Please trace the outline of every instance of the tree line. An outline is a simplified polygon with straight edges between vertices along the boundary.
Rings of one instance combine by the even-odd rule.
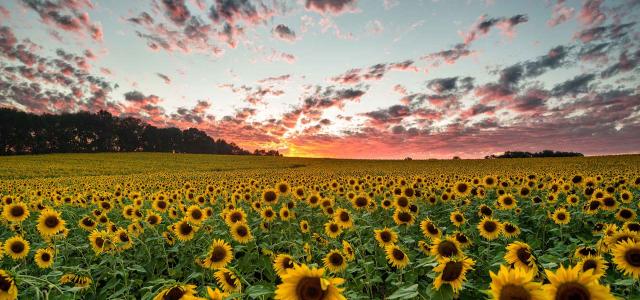
[[[532,152],[516,151],[507,151],[500,155],[493,155],[485,156],[485,159],[508,158],[528,158],[551,157],[580,157],[585,156],[581,153],[575,152],[567,152],[548,150],[543,150],[543,151],[531,153]]]
[[[195,128],[183,130],[174,127],[162,128],[153,126],[139,119],[131,117],[122,118],[116,117],[105,111],[94,113],[87,112],[65,113],[57,115],[49,114],[38,115],[7,108],[0,108],[0,155],[29,154],[62,153],[126,152],[138,151],[151,152],[165,152],[215,154],[282,156],[278,151],[255,150],[251,152],[241,148],[233,142],[229,143],[222,139],[214,139],[202,131]]]

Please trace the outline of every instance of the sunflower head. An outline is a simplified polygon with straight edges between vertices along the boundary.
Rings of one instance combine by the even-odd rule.
[[[553,299],[565,300],[576,299],[615,299],[610,293],[609,288],[600,284],[597,277],[592,271],[582,272],[578,266],[570,268],[565,268],[562,266],[554,272],[549,270],[544,270],[550,283],[543,286],[545,293]]]
[[[334,249],[329,252],[323,259],[324,266],[330,271],[334,273],[337,273],[345,270],[347,266],[346,259],[340,250]]]
[[[456,294],[462,289],[462,285],[466,277],[467,271],[471,269],[475,263],[472,259],[463,257],[457,258],[446,257],[439,261],[439,264],[433,269],[437,274],[433,284],[435,289],[439,289],[444,284],[450,285]]]
[[[490,286],[493,299],[545,299],[541,284],[533,281],[536,273],[532,270],[527,270],[520,268],[509,268],[503,265],[502,264],[497,274],[490,272],[491,282]]]
[[[328,278],[324,276],[324,269],[310,268],[305,264],[295,267],[282,277],[282,283],[278,285],[275,294],[275,300],[301,300],[305,299],[332,300],[347,300],[342,294],[343,289],[338,287],[345,281],[340,278]]]

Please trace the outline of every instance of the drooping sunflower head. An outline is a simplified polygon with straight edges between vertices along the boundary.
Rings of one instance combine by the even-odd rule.
[[[444,284],[449,284],[456,295],[461,290],[463,282],[465,281],[467,271],[471,269],[475,263],[472,259],[463,257],[459,258],[453,258],[447,257],[440,260],[438,265],[433,269],[437,274],[433,284],[435,289],[439,289]]]
[[[278,254],[275,258],[273,263],[273,267],[277,274],[277,275],[281,277],[289,271],[289,270],[294,268],[297,264],[291,255],[285,254]]]
[[[355,252],[352,246],[347,240],[343,240],[342,242],[343,248],[342,250],[344,255],[347,259],[349,261],[351,261],[355,259]]]
[[[215,277],[218,284],[224,291],[229,292],[235,292],[240,291],[242,287],[240,279],[236,275],[235,273],[225,268],[222,268],[214,273],[214,277]]]
[[[523,242],[517,241],[508,245],[506,248],[507,251],[504,257],[505,261],[515,267],[520,268],[526,270],[537,270],[536,263],[536,259],[533,254],[531,246]]]
[[[440,237],[442,233],[440,229],[430,220],[429,219],[425,219],[420,223],[420,227],[422,232],[425,237],[430,238],[438,238]]]
[[[347,300],[342,294],[343,289],[338,287],[345,281],[340,278],[328,278],[324,277],[324,269],[310,268],[305,264],[295,267],[282,277],[282,283],[277,287],[275,295],[275,300],[306,300],[310,299],[317,300]]]

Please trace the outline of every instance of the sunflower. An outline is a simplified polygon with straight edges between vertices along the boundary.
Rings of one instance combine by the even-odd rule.
[[[352,227],[353,226],[353,222],[348,210],[342,208],[338,208],[335,212],[333,217],[334,221],[338,223],[342,228],[347,229]]]
[[[380,247],[384,248],[387,246],[395,244],[398,240],[398,234],[392,229],[386,227],[382,229],[375,229],[374,232],[376,241],[377,240]]]
[[[504,258],[506,262],[514,266],[514,267],[523,269],[528,271],[531,270],[537,271],[536,260],[532,252],[532,248],[527,244],[523,242],[517,241],[510,244],[506,247],[507,252],[505,254]]]
[[[2,216],[8,221],[18,223],[22,222],[28,218],[30,214],[28,207],[23,203],[19,202],[15,202],[4,207]]]
[[[618,270],[623,272],[625,275],[629,275],[637,281],[640,277],[640,241],[625,240],[613,246],[612,250],[613,260]]]
[[[111,237],[109,233],[105,231],[94,230],[88,237],[92,248],[96,254],[100,254],[109,251],[111,248]]]
[[[21,236],[16,235],[6,240],[4,244],[4,250],[5,254],[9,256],[14,260],[24,259],[29,253],[30,247],[30,243]]]
[[[210,269],[217,269],[225,267],[233,258],[233,252],[232,248],[229,244],[224,241],[220,239],[215,239],[212,243],[209,251],[206,258],[203,261],[203,266]]]
[[[347,266],[346,259],[340,251],[336,249],[332,250],[324,257],[323,262],[325,268],[334,273],[337,273],[345,270]]]
[[[432,255],[431,254],[431,248],[430,244],[425,241],[421,240],[419,241],[418,242],[418,249],[424,254],[428,256]]]
[[[415,222],[415,218],[413,214],[409,211],[407,211],[396,209],[393,216],[394,222],[398,225],[411,225]]]
[[[425,237],[430,238],[438,238],[440,237],[442,233],[440,229],[430,220],[429,219],[425,219],[420,223],[420,227],[422,232]]]
[[[577,265],[582,272],[586,272],[592,269],[594,276],[601,277],[605,272],[607,268],[607,262],[600,256],[596,256],[588,255],[587,257],[583,258],[579,261]]]
[[[598,281],[598,277],[591,272],[581,272],[579,267],[565,268],[562,266],[555,272],[548,270],[544,270],[550,283],[543,286],[545,293],[551,299],[565,300],[576,299],[611,300],[615,299],[611,294],[608,287],[601,285]]]
[[[92,281],[91,277],[87,276],[84,276],[71,273],[67,273],[67,274],[62,275],[59,280],[60,284],[63,285],[67,284],[72,283],[75,287],[83,289],[88,287],[91,285]]]
[[[130,249],[133,247],[133,241],[126,230],[122,229],[119,229],[113,233],[112,238],[113,243],[116,248],[120,251]]]
[[[253,237],[250,229],[248,225],[243,223],[237,223],[233,225],[232,225],[230,229],[231,235],[234,240],[242,244],[245,244],[253,240]]]
[[[438,265],[432,270],[437,273],[438,273],[433,284],[435,289],[439,290],[442,284],[449,284],[452,288],[455,294],[457,294],[461,288],[466,276],[467,271],[472,268],[475,263],[471,258],[462,257],[460,258],[455,258],[447,257],[439,261]]]
[[[347,240],[343,240],[342,242],[343,248],[342,252],[345,257],[348,261],[353,261],[355,258],[355,252],[352,246]]]
[[[226,268],[222,268],[214,273],[214,277],[215,277],[218,284],[225,292],[239,292],[242,288],[240,280],[236,275],[236,274]]]
[[[515,208],[517,205],[517,201],[513,196],[509,194],[505,194],[500,196],[497,201],[499,205],[497,207],[498,209],[505,210],[509,210]]]
[[[360,210],[368,207],[370,203],[371,200],[370,199],[367,195],[363,194],[357,196],[352,199],[352,204],[355,209]]]
[[[516,225],[509,222],[503,222],[502,227],[503,228],[502,233],[504,237],[510,238],[517,237],[521,232],[520,228]]]
[[[470,246],[471,246],[472,242],[469,238],[468,236],[461,232],[455,232],[454,231],[453,236],[458,243],[460,244],[461,248],[466,248]]]
[[[488,240],[493,240],[497,238],[500,234],[502,230],[502,224],[496,220],[489,217],[484,217],[477,226],[481,236]]]
[[[264,190],[262,194],[262,200],[268,204],[272,205],[277,203],[278,199],[278,194],[276,190],[272,189],[266,189],[268,190]]]
[[[497,180],[494,176],[488,175],[482,179],[482,183],[486,186],[488,187],[492,187],[496,185],[497,184]]]
[[[453,224],[454,226],[459,227],[465,223],[465,219],[463,214],[461,212],[457,211],[453,211],[450,215],[450,220]]]
[[[594,256],[598,255],[598,250],[592,247],[581,246],[577,248],[574,253],[574,257],[581,259],[583,259],[589,256],[589,255]]]
[[[165,288],[158,292],[158,294],[152,300],[183,300],[192,299],[193,296],[197,295],[196,286],[194,285],[190,285],[176,284]]]
[[[459,196],[464,196],[468,195],[471,191],[471,188],[469,184],[465,182],[457,182],[454,186],[454,192]]]
[[[552,216],[554,223],[555,223],[559,225],[565,225],[569,223],[571,219],[570,214],[565,208],[558,208],[553,212]]]
[[[460,245],[455,238],[449,236],[442,239],[438,238],[434,238],[430,247],[431,251],[431,255],[435,256],[439,260],[446,258],[450,258],[457,257],[463,255]]]
[[[541,288],[541,284],[533,281],[536,272],[519,268],[510,269],[502,264],[497,274],[490,271],[490,276],[492,281],[490,285],[492,299],[497,300],[525,299],[534,300],[542,300],[546,299],[544,292]]]
[[[325,231],[325,232],[329,237],[334,238],[338,237],[342,232],[342,228],[339,224],[332,220],[332,221],[327,222],[324,227]]]
[[[37,221],[38,222],[37,227],[38,232],[44,237],[48,237],[56,234],[63,230],[65,226],[65,221],[60,217],[60,213],[54,210],[48,209],[44,209],[40,214]]]
[[[409,198],[406,196],[402,195],[396,197],[394,203],[394,207],[395,205],[396,209],[403,210],[407,210],[411,204],[411,202]]]
[[[322,300],[347,300],[342,294],[343,289],[338,287],[345,281],[340,278],[324,278],[324,269],[310,268],[305,264],[295,267],[282,277],[282,283],[278,285],[275,294],[275,300],[303,300],[307,299]]]
[[[632,221],[636,219],[637,215],[635,211],[631,209],[627,208],[621,208],[617,211],[616,215],[616,219],[623,222],[628,221]]]
[[[287,221],[291,219],[292,218],[292,214],[288,207],[284,206],[279,210],[279,216],[282,221]]]
[[[18,290],[14,280],[5,270],[0,270],[0,299],[5,300],[13,300],[17,299],[18,294]]]
[[[162,217],[159,215],[150,210],[149,210],[146,217],[146,221],[149,225],[154,226],[155,226],[161,223],[162,221]]]
[[[229,295],[230,294],[219,290],[218,288],[212,289],[211,287],[207,287],[207,295],[210,300],[222,300],[226,299]]]
[[[397,246],[392,244],[385,247],[386,257],[389,263],[394,267],[398,269],[402,269],[409,264],[409,258],[405,252],[401,248]]]
[[[190,240],[194,237],[196,232],[196,228],[189,223],[187,218],[184,219],[178,222],[173,225],[173,231],[176,236],[179,240],[184,242]]]
[[[36,264],[40,269],[44,269],[51,268],[54,262],[54,253],[53,249],[49,248],[44,248],[42,249],[38,249],[35,254],[34,256],[34,260]]]
[[[86,216],[79,220],[79,226],[83,229],[89,232],[93,231],[97,225],[97,224],[91,217],[87,216]]]
[[[272,207],[267,205],[268,206],[264,206],[261,211],[261,216],[265,221],[269,222],[273,221],[276,217],[276,214]]]
[[[247,220],[246,213],[240,208],[236,208],[231,210],[225,215],[225,221],[227,225],[231,226],[236,223],[240,222],[241,223],[245,223]],[[267,220],[272,222],[273,218],[272,218],[271,218]]]
[[[619,196],[620,200],[624,203],[631,203],[633,199],[633,195],[630,191],[626,190],[624,191],[622,191]]]
[[[281,277],[286,274],[289,270],[294,268],[297,264],[291,255],[285,254],[278,254],[275,258],[273,263],[273,267],[277,274],[277,275]]]
[[[304,233],[308,233],[309,231],[309,226],[308,221],[304,220],[301,220],[299,224],[301,232]]]

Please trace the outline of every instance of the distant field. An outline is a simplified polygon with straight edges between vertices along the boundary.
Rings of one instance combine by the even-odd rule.
[[[112,153],[0,157],[0,281],[0,293],[17,293],[20,299],[198,299],[186,297],[196,295],[210,299],[272,299],[297,299],[292,296],[318,292],[324,299],[395,299],[484,299],[492,295],[492,283],[519,297],[544,294],[557,287],[545,280],[560,273],[566,278],[588,278],[590,294],[636,300],[640,294],[640,224],[636,215],[640,205],[640,155],[599,157],[475,160],[383,161],[145,153]],[[585,292],[569,283],[570,292]]]

